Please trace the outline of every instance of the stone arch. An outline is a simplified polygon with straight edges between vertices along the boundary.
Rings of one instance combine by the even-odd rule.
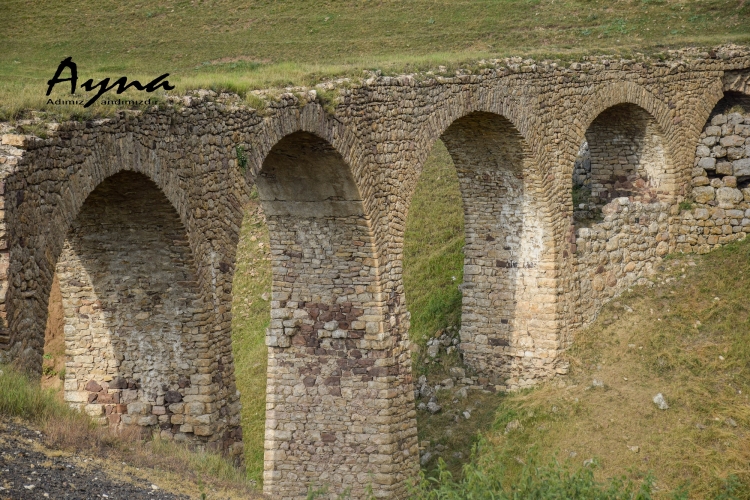
[[[671,163],[662,132],[653,118],[642,107],[629,103],[620,103],[604,109],[588,126],[572,178],[574,197],[578,191],[582,203],[574,202],[574,219],[578,225],[587,219],[596,220],[605,205],[617,198],[626,197],[633,201],[652,203],[669,197],[672,193],[667,184]]]
[[[57,161],[59,148],[71,147],[59,138],[28,151],[23,163],[6,181],[6,193],[16,201],[8,208],[10,260],[8,297],[11,337],[10,358],[22,363],[32,372],[40,372],[50,290],[58,262],[72,276],[65,284],[69,300],[77,288],[91,295],[98,281],[84,269],[84,262],[69,253],[70,231],[76,224],[92,195],[101,185],[109,189],[107,180],[119,175],[136,175],[170,209],[163,219],[179,229],[172,232],[179,236],[170,244],[192,273],[190,280],[194,300],[204,303],[203,309],[194,309],[195,316],[189,325],[192,343],[210,347],[203,350],[202,360],[196,352],[188,357],[189,369],[171,371],[160,387],[150,383],[146,392],[131,388],[113,387],[108,385],[117,377],[101,368],[119,367],[114,350],[108,350],[109,359],[90,372],[101,391],[85,391],[86,382],[75,377],[81,367],[72,365],[66,385],[70,402],[81,405],[95,402],[92,394],[83,399],[83,392],[97,393],[96,398],[103,396],[100,408],[89,407],[87,411],[114,411],[116,391],[135,390],[137,394],[123,404],[137,404],[122,422],[139,425],[199,444],[239,455],[242,449],[239,427],[239,403],[235,388],[230,339],[219,308],[210,307],[222,299],[216,292],[224,283],[217,278],[218,268],[225,266],[212,257],[204,232],[196,229],[195,211],[188,193],[192,186],[179,165],[167,165],[167,157],[154,144],[133,133],[116,129],[123,124],[114,119],[113,128],[89,136],[88,149],[81,148],[73,161]],[[174,389],[187,402],[201,390],[212,396],[199,398],[202,405],[212,399],[202,414],[195,404],[193,417],[202,417],[189,425],[202,425],[199,430],[174,430],[172,417],[188,410],[186,406],[170,409],[164,394]],[[81,306],[98,316],[95,327],[88,323],[87,328],[114,329],[111,311],[91,309],[98,301],[90,295],[91,303],[72,306],[69,311]],[[189,373],[199,378],[186,378],[189,386],[173,388],[172,373]],[[86,363],[93,364],[93,355],[80,353],[81,345],[69,344],[76,356],[87,356]],[[89,245],[85,253],[90,256],[106,247],[108,242],[98,241],[99,250]],[[95,241],[97,225],[94,221],[84,232]],[[103,235],[107,228],[97,227]],[[83,350],[94,347],[89,342]]]
[[[629,116],[622,117],[626,121],[647,121],[660,137],[664,151],[665,170],[660,176],[659,199],[672,198],[677,192],[677,166],[680,162],[678,155],[683,153],[685,148],[680,146],[684,142],[675,123],[674,112],[661,100],[645,88],[632,82],[623,83],[603,85],[586,97],[581,104],[581,110],[573,120],[573,132],[571,148],[575,148],[574,157],[579,153],[581,146],[586,140],[586,135],[591,129],[592,125],[597,126],[606,119],[609,113],[620,111]],[[574,163],[565,166],[564,175],[567,180],[573,176]],[[611,120],[618,119],[612,115]]]
[[[554,241],[549,232],[550,218],[542,203],[545,195],[540,188],[540,175],[536,157],[523,135],[511,120],[504,115],[482,110],[474,110],[457,116],[436,134],[430,129],[431,143],[441,138],[449,151],[457,171],[463,203],[466,238],[460,346],[466,363],[489,378],[492,385],[502,385],[510,389],[532,385],[536,379],[549,377],[554,374],[553,363],[558,346],[555,305],[541,279],[546,276],[546,262],[553,254]]]
[[[176,211],[155,183],[144,175],[130,171],[122,171],[105,179],[87,196],[69,230],[56,266],[65,314],[65,338],[68,361],[66,365],[65,400],[112,426],[136,425],[151,429],[159,428],[163,438],[202,443],[222,438],[215,435],[219,415],[208,410],[204,401],[192,400],[201,389],[213,389],[213,372],[195,361],[201,359],[215,359],[212,342],[207,341],[213,325],[207,320],[211,306],[204,301],[198,285],[195,266],[185,230]]]
[[[361,142],[351,128],[324,111],[318,103],[310,103],[301,108],[288,108],[281,110],[279,114],[267,121],[262,134],[247,138],[251,146],[248,154],[251,166],[247,175],[253,182],[261,171],[268,156],[278,143],[286,137],[298,132],[306,132],[322,139],[335,149],[350,172],[352,181],[361,194],[359,199],[363,201],[364,212],[373,217],[377,209],[373,194],[377,188],[370,169],[364,168],[367,163],[364,159],[366,155]]]
[[[29,162],[5,183],[16,188],[16,205],[9,207],[11,221],[27,221],[27,225],[18,224],[11,233],[9,238],[10,258],[8,301],[11,309],[15,308],[17,312],[9,310],[11,343],[21,350],[12,357],[22,358],[32,372],[41,371],[41,358],[47,305],[56,262],[62,250],[67,231],[77,216],[84,202],[93,190],[107,178],[124,169],[144,173],[156,183],[178,212],[184,225],[189,229],[192,225],[185,194],[176,171],[161,168],[158,157],[131,137],[115,139],[110,135],[102,134],[93,151],[82,159],[81,163],[62,172],[50,172],[49,176],[58,175],[65,179],[61,182],[57,179],[53,190],[43,195],[28,190],[26,177],[34,172],[36,166]],[[195,231],[188,230],[192,248],[196,249]],[[35,284],[24,279],[24,274],[35,275]],[[33,295],[26,290],[33,286],[35,291]],[[35,305],[28,304],[30,298]]]
[[[379,263],[372,228],[351,169],[340,152],[324,138],[305,131],[295,131],[281,138],[269,151],[255,179],[269,229],[273,273],[271,323],[266,340],[269,347],[264,486],[265,492],[276,498],[304,496],[308,485],[326,483],[337,491],[350,487],[353,496],[364,494],[371,473],[376,478],[373,487],[376,495],[401,494],[416,463],[416,428],[409,406],[410,367],[398,357],[400,347],[389,333],[386,302],[381,291]],[[299,465],[289,468],[290,460]]]
[[[571,276],[566,285],[571,292],[568,296],[574,312],[568,323],[573,329],[583,326],[594,318],[601,305],[634,283],[653,267],[654,260],[668,252],[670,235],[666,226],[671,205],[678,194],[676,180],[679,176],[674,152],[683,152],[684,137],[678,137],[675,119],[668,107],[640,86],[629,83],[618,85],[607,85],[590,95],[580,120],[576,118],[576,124],[586,124],[585,128],[574,128],[579,156],[565,167],[569,189],[566,203],[574,205],[568,236]],[[568,344],[573,339],[568,336],[564,343]]]

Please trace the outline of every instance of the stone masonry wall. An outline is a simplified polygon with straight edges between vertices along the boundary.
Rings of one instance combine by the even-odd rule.
[[[185,231],[175,210],[154,184],[141,174],[122,172],[106,179],[87,199],[70,230],[57,266],[65,316],[66,368],[65,399],[94,417],[115,426],[138,425],[151,429],[158,427],[163,438],[196,441],[240,437],[237,424],[227,417],[226,404],[238,406],[238,394],[228,394],[228,401],[217,400],[221,392],[208,365],[199,366],[196,360],[211,360],[215,355],[207,327],[209,315],[199,293],[194,265]],[[239,454],[232,438],[230,454]]]
[[[589,184],[592,198],[603,204],[619,197],[630,197],[640,201],[655,201],[659,192],[658,188],[660,179],[666,170],[666,159],[661,131],[653,118],[641,108],[633,105],[618,105],[604,111],[592,123],[586,133],[586,141],[589,146],[589,152],[591,163],[591,179]]]
[[[493,384],[505,384],[513,388],[530,384],[530,380],[550,370],[544,364],[554,356],[548,356],[548,349],[554,350],[554,345],[546,344],[542,335],[530,335],[529,322],[538,316],[539,310],[534,307],[532,298],[539,290],[537,279],[543,248],[542,238],[543,224],[537,216],[536,200],[529,192],[528,148],[511,123],[495,115],[476,113],[457,120],[447,129],[442,137],[457,169],[465,215],[465,256],[461,328],[461,346],[466,362],[491,379]]]
[[[645,277],[667,251],[704,251],[745,236],[748,205],[743,193],[742,126],[720,101],[750,94],[750,50],[725,46],[712,52],[676,51],[665,61],[592,58],[566,65],[515,58],[486,61],[473,71],[388,77],[373,74],[359,82],[325,83],[319,88],[336,92],[333,114],[325,111],[315,89],[295,88],[271,98],[261,113],[233,95],[199,91],[171,99],[167,106],[140,112],[122,112],[109,119],[49,125],[47,140],[15,133],[10,125],[0,125],[0,361],[15,361],[39,373],[49,292],[56,268],[68,236],[89,195],[108,178],[125,170],[140,173],[156,185],[180,218],[194,268],[196,300],[205,307],[205,341],[194,339],[197,352],[186,364],[155,368],[154,379],[168,378],[148,403],[153,416],[162,390],[204,397],[228,428],[200,438],[236,451],[238,413],[231,352],[231,283],[244,202],[255,182],[270,223],[274,272],[273,323],[266,338],[269,349],[265,492],[276,498],[297,498],[310,482],[329,483],[334,494],[348,487],[360,498],[370,483],[377,498],[404,498],[407,478],[418,469],[414,400],[402,275],[403,234],[410,201],[423,164],[436,140],[443,137],[458,168],[466,214],[467,239],[466,318],[461,346],[467,360],[492,377],[489,387],[500,390],[528,386],[567,371],[559,356],[604,302]],[[620,173],[601,208],[603,219],[586,228],[573,225],[571,190],[576,157],[587,140],[594,168],[596,154]],[[136,389],[114,377],[111,382],[95,379],[88,392],[104,399]],[[110,370],[109,353],[97,343],[96,371]],[[160,313],[144,319],[142,332],[159,330]],[[598,124],[606,122],[609,136],[594,142]],[[623,110],[633,119],[604,120],[613,112]],[[179,303],[174,291],[162,294],[165,305]],[[243,145],[248,163],[238,163],[236,145]],[[180,269],[189,269],[188,253],[179,252]],[[190,373],[191,387],[180,387],[180,377]],[[648,197],[635,190],[640,180],[647,184]],[[115,228],[89,228],[90,234],[103,234]],[[615,141],[618,133],[639,140]],[[76,341],[70,349],[88,349]]]
[[[361,198],[350,171],[339,154],[321,139],[308,134],[292,134],[278,143],[268,155],[258,178],[258,188],[267,215],[274,277],[270,327],[268,334],[269,356],[264,487],[278,498],[304,498],[309,484],[330,485],[338,491],[349,488],[355,497],[365,496],[365,486],[371,482],[378,496],[399,495],[406,479],[415,473],[414,464],[407,461],[417,450],[413,392],[404,392],[410,381],[410,366],[400,365],[394,357],[394,339],[385,335],[383,321],[386,304],[382,297],[369,220],[363,214]],[[392,384],[397,380],[407,383],[396,387]]]

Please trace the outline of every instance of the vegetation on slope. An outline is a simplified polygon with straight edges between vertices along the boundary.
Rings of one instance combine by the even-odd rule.
[[[455,1],[451,0],[367,1],[171,0],[141,3],[68,1],[63,6],[53,0],[5,0],[0,10],[5,21],[0,30],[0,119],[18,117],[23,109],[43,109],[75,116],[107,113],[113,107],[63,107],[46,105],[46,84],[63,58],[71,56],[78,65],[79,85],[88,79],[129,77],[145,83],[164,73],[170,73],[169,81],[182,90],[193,88],[226,88],[241,92],[251,89],[313,84],[333,76],[361,76],[362,69],[379,69],[388,73],[433,69],[443,64],[448,72],[466,61],[512,55],[564,58],[597,52],[627,55],[638,51],[657,52],[667,47],[694,45],[711,46],[728,42],[750,42],[750,2],[739,0],[511,0]],[[70,97],[63,83],[51,97]]]
[[[744,241],[703,256],[674,256],[664,261],[651,286],[636,287],[605,307],[591,327],[579,333],[568,355],[572,366],[570,376],[536,389],[505,396],[497,408],[492,428],[483,433],[484,443],[458,482],[445,477],[438,484],[444,493],[465,490],[477,476],[496,483],[498,490],[522,483],[530,472],[528,462],[547,463],[554,458],[574,472],[594,462],[594,477],[601,482],[617,476],[636,482],[652,477],[651,494],[656,498],[750,498],[750,399],[750,307],[745,299],[750,289],[750,242]],[[661,392],[670,408],[660,410],[652,399]]]
[[[245,462],[248,478],[260,484],[262,480],[265,426],[265,412],[267,349],[265,342],[265,332],[270,323],[271,272],[268,232],[256,191],[246,207],[237,254],[237,262],[233,285],[233,303],[232,338],[236,380],[241,397],[243,438],[245,449]]]
[[[750,240],[704,255],[670,255],[650,278],[651,286],[634,287],[602,310],[596,322],[577,336],[568,357],[572,366],[570,375],[536,389],[502,396],[473,390],[465,400],[455,400],[450,391],[438,391],[439,413],[418,412],[418,430],[422,451],[430,450],[434,458],[422,462],[427,479],[414,494],[426,498],[468,498],[471,491],[494,491],[501,499],[516,487],[525,488],[525,498],[538,488],[579,488],[602,495],[595,498],[621,498],[601,492],[640,491],[653,497],[726,498],[750,498],[750,313],[746,298],[750,290]],[[460,294],[463,236],[462,209],[454,166],[442,143],[436,144],[417,187],[407,221],[404,274],[407,304],[412,314],[411,337],[420,346],[414,357],[415,376],[423,375],[432,386],[448,377],[450,367],[465,367],[456,353],[429,358],[425,351],[425,342],[460,324]],[[661,392],[671,408],[661,411],[652,399]],[[479,448],[471,460],[466,460],[473,445]],[[467,409],[470,419],[459,417]]]
[[[133,475],[145,478],[171,491],[193,496],[203,493],[210,497],[233,498],[258,498],[254,484],[246,479],[244,473],[218,454],[191,450],[183,445],[158,439],[142,442],[139,431],[115,433],[94,423],[88,416],[73,410],[60,399],[58,391],[51,389],[45,389],[14,368],[0,365],[0,421],[11,419],[22,419],[38,429],[46,450],[56,456],[62,453],[77,453],[100,461],[103,468],[116,477],[124,470]]]

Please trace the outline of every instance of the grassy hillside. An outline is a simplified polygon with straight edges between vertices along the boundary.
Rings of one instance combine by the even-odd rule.
[[[438,140],[425,164],[410,207],[404,239],[404,282],[407,306],[411,312],[410,338],[421,345],[438,330],[460,325],[461,293],[458,287],[463,281],[464,216],[456,172],[449,154],[443,142]]]
[[[0,108],[6,118],[19,115],[21,109],[44,109],[46,85],[61,60],[70,55],[78,65],[80,84],[87,79],[127,76],[145,82],[166,72],[180,89],[200,87],[228,87],[238,90],[314,83],[328,76],[361,74],[362,68],[397,72],[454,64],[473,59],[514,55],[539,56],[567,56],[598,52],[628,54],[637,51],[658,51],[670,46],[701,45],[750,41],[750,3],[743,0],[511,0],[454,1],[450,0],[375,1],[165,0],[157,2],[131,2],[71,0],[62,4],[52,0],[3,0],[0,10],[3,20],[0,37]],[[53,97],[64,97],[62,85]]]
[[[78,65],[79,81],[125,76],[145,82],[165,72],[178,91],[199,87],[245,91],[259,88],[314,84],[335,76],[360,76],[364,68],[393,73],[447,66],[446,72],[469,60],[510,55],[567,58],[592,53],[630,54],[687,45],[710,46],[729,42],[750,43],[750,0],[413,0],[310,1],[166,0],[155,2],[70,2],[4,0],[0,5],[0,120],[28,117],[30,108],[73,117],[108,113],[114,109],[100,105],[88,109],[45,106],[46,83],[62,59],[70,55]],[[748,480],[747,403],[748,330],[746,309],[741,299],[750,289],[745,274],[749,245],[743,244],[705,256],[671,260],[663,271],[679,277],[652,289],[636,290],[605,309],[596,324],[580,335],[571,358],[574,367],[564,386],[549,385],[532,391],[506,396],[478,392],[455,403],[448,392],[439,396],[445,410],[435,415],[419,412],[419,438],[458,475],[480,434],[486,444],[472,463],[475,471],[492,474],[490,461],[503,468],[501,484],[507,485],[525,475],[523,464],[536,454],[543,463],[553,454],[579,470],[584,459],[597,457],[596,479],[626,474],[639,482],[652,469],[658,491],[667,491],[688,483],[696,495],[720,491],[729,472]],[[407,219],[404,280],[412,323],[411,336],[422,347],[414,356],[414,372],[435,384],[446,377],[450,367],[461,366],[456,352],[433,360],[424,354],[426,340],[446,332],[454,336],[460,323],[463,221],[456,176],[445,147],[439,142],[427,163]],[[233,333],[236,372],[243,405],[242,419],[249,479],[260,481],[262,474],[266,357],[264,334],[269,321],[270,270],[267,233],[257,199],[247,205],[234,284]],[[670,410],[656,410],[650,399],[659,391],[666,396]],[[65,97],[64,84],[51,97]],[[425,465],[434,470],[437,458]]]
[[[242,405],[242,424],[245,449],[245,463],[249,479],[261,484],[263,469],[267,352],[265,344],[265,331],[270,322],[271,271],[268,233],[256,192],[245,210],[246,214],[241,229],[241,240],[238,248],[237,263],[233,286],[233,311],[232,336],[236,378]]]
[[[527,484],[530,488],[576,486],[589,493],[613,488],[621,493],[590,498],[617,498],[626,491],[628,482],[656,498],[750,498],[750,307],[746,299],[750,289],[750,240],[704,255],[672,255],[662,262],[650,286],[636,287],[604,308],[593,326],[578,334],[573,348],[567,355],[571,364],[571,375],[536,389],[505,396],[472,391],[463,399],[455,389],[437,392],[440,413],[418,412],[418,429],[422,453],[433,456],[422,464],[426,474],[436,480],[441,459],[457,482],[442,477],[440,498],[467,498],[472,487],[478,492],[495,486],[509,491],[513,485]],[[408,307],[412,313],[411,338],[421,346],[414,357],[415,376],[425,375],[430,386],[445,382],[451,367],[463,367],[457,354],[441,354],[433,360],[425,352],[425,342],[460,324],[463,230],[461,199],[453,164],[442,142],[434,148],[416,190],[408,218],[405,241],[404,282]],[[661,392],[670,408],[661,411],[652,399]],[[472,445],[483,444],[473,460],[468,460]],[[567,469],[569,482],[556,479],[549,484],[547,475],[564,477]],[[538,469],[557,460],[559,465]],[[460,417],[466,410],[472,415],[468,419]]]
[[[750,306],[746,300],[750,289],[750,240],[701,256],[678,256],[665,260],[651,287],[636,287],[604,308],[594,325],[577,335],[575,347],[569,353],[572,369],[568,377],[536,389],[506,396],[499,401],[491,428],[482,433],[485,443],[467,472],[493,477],[507,489],[528,472],[527,462],[546,464],[554,457],[562,464],[578,471],[593,458],[594,477],[600,481],[624,475],[636,483],[652,475],[654,498],[695,498],[750,498]],[[468,482],[454,484],[444,479],[444,491],[457,491],[467,488]],[[670,408],[660,410],[652,399],[661,392]]]

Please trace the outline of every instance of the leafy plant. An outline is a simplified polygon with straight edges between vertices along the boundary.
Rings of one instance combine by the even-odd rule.
[[[244,174],[246,173],[248,160],[245,154],[244,147],[238,144],[235,148],[237,158],[237,162],[241,172]]]

